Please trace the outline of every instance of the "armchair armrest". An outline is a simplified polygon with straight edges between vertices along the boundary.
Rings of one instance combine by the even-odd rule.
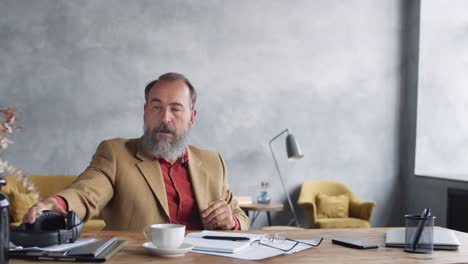
[[[306,194],[303,192],[301,192],[297,202],[298,206],[304,209],[305,210],[305,214],[309,224],[312,227],[314,227],[317,219],[317,211],[315,203],[315,196],[313,197],[312,198],[310,194]]]
[[[302,208],[306,208],[310,207],[315,208],[315,199],[316,195],[315,191],[313,191],[309,185],[305,184],[303,184],[298,198],[297,204]]]
[[[297,205],[298,203],[298,206],[307,210],[309,209],[313,209],[314,213],[316,212],[316,208],[315,203],[314,203],[310,201],[302,201],[298,200]]]
[[[373,211],[374,207],[375,208],[376,204],[375,202],[354,199],[350,200],[350,216],[353,217],[361,219],[366,221],[370,221]]]

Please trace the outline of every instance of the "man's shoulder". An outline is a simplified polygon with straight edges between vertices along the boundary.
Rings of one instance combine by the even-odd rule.
[[[208,157],[214,158],[218,158],[218,160],[220,155],[218,152],[211,150],[204,149],[196,146],[190,145],[188,145],[188,150],[190,154],[196,155],[199,157],[203,157],[210,158]]]
[[[125,138],[113,138],[111,139],[107,139],[102,141],[99,145],[102,146],[109,146],[113,149],[117,151],[125,149],[126,151],[131,152],[136,152],[139,142],[140,138],[133,138],[129,139]]]
[[[225,170],[225,163],[219,152],[214,151],[200,148],[192,145],[188,145],[189,162],[196,166],[201,166],[208,170],[213,170],[216,172],[220,172]],[[216,173],[212,174],[215,175],[219,175]]]
[[[109,139],[106,139],[101,142],[102,143],[106,143],[116,145],[117,145],[136,144],[138,142],[140,138],[129,138],[131,139],[125,138],[113,138]]]

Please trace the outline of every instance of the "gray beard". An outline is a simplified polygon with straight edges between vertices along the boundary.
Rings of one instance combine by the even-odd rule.
[[[154,137],[154,133],[159,129],[155,128],[152,132],[145,123],[143,128],[144,132],[143,138],[143,144],[147,152],[148,152],[157,158],[163,158],[167,160],[176,160],[184,156],[186,148],[188,135],[189,135],[190,128],[180,135],[176,135],[173,142],[167,142],[163,140],[158,140]]]

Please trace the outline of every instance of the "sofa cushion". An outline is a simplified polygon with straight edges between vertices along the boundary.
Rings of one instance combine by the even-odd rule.
[[[30,207],[37,203],[38,199],[38,195],[30,191],[24,187],[22,182],[15,176],[11,177],[7,176],[7,185],[2,188],[2,192],[3,192],[8,196],[10,204],[10,217],[12,222],[21,222],[24,215]]]
[[[369,222],[360,219],[354,218],[323,218],[317,220],[316,225],[315,227],[320,228],[327,228],[325,229],[334,228],[369,228],[370,226]]]
[[[21,222],[28,209],[34,205],[38,201],[37,196],[32,193],[29,192],[25,193],[16,191],[12,191],[9,196],[10,200],[10,207],[11,221],[14,222]]]
[[[344,218],[349,216],[349,195],[345,194],[337,195],[338,196],[327,195],[320,193],[316,196],[317,212],[317,218]]]
[[[89,232],[100,231],[104,229],[106,225],[105,224],[104,220],[96,219],[91,219],[87,221],[84,226],[83,232]]]

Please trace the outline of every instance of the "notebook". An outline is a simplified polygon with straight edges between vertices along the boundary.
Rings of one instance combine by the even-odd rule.
[[[460,243],[454,231],[450,229],[435,226],[433,231],[434,249],[455,250],[459,249]],[[397,229],[387,231],[385,241],[385,245],[388,247],[405,247],[405,228]]]
[[[235,233],[231,232],[211,231],[207,231],[205,230],[201,232],[190,233],[185,237],[184,243],[188,243],[193,245],[193,251],[202,251],[224,253],[236,253],[240,251],[249,247],[253,241],[256,241],[260,239],[261,235],[255,234]],[[218,240],[210,239],[204,239],[203,236],[212,236],[235,237],[246,237],[250,240],[242,241]]]
[[[128,242],[124,240],[119,240],[115,238],[110,238],[106,239],[103,239],[81,246],[73,248],[67,251],[60,252],[60,251],[9,251],[9,257],[12,258],[31,259],[36,260],[65,261],[88,262],[103,262],[109,259],[124,247]]]

